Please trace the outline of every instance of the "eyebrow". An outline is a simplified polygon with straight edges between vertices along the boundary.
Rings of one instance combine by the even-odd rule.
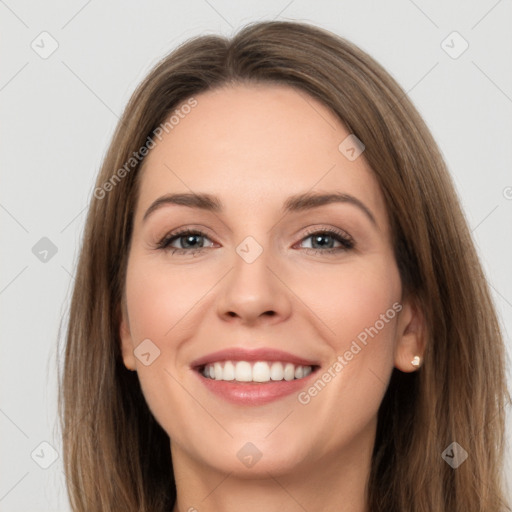
[[[377,225],[375,218],[371,211],[362,201],[351,195],[339,192],[329,193],[316,193],[308,192],[290,196],[284,203],[282,209],[283,213],[290,213],[304,211],[335,203],[351,204],[361,210],[376,227]],[[143,217],[143,222],[155,211],[166,205],[179,205],[217,213],[221,213],[224,208],[221,200],[217,197],[210,194],[202,193],[179,193],[175,194],[168,194],[156,199],[146,211]]]

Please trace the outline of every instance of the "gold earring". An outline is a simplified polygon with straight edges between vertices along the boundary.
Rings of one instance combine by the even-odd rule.
[[[421,360],[420,356],[416,355],[411,362],[411,363],[414,367],[418,367],[420,366],[420,362]]]

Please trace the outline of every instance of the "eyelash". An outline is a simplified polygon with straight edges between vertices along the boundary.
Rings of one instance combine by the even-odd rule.
[[[304,248],[302,249],[315,254],[327,254],[332,255],[344,251],[350,250],[355,247],[355,243],[352,237],[345,232],[332,229],[318,230],[318,229],[307,232],[300,242],[314,235],[325,235],[333,237],[337,241],[341,243],[341,247],[324,249]],[[168,234],[157,243],[156,249],[170,251],[172,255],[177,254],[198,254],[204,250],[209,249],[206,247],[201,247],[197,249],[189,249],[171,248],[170,244],[185,235],[199,236],[208,238],[207,234],[199,230],[193,230],[185,228],[176,232]]]

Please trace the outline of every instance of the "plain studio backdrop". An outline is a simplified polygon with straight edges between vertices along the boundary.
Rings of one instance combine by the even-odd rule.
[[[191,36],[216,33],[231,35],[248,22],[273,19],[312,22],[354,42],[383,65],[407,92],[436,138],[453,177],[489,281],[506,338],[510,374],[512,315],[512,2],[499,0],[428,2],[423,0],[363,1],[264,0],[239,2],[225,0],[159,1],[146,2],[81,0],[36,2],[7,0],[0,2],[1,51],[0,100],[2,106],[0,216],[2,244],[0,267],[0,307],[2,340],[0,414],[0,511],[70,511],[65,491],[57,416],[56,357],[59,322],[67,310],[87,205],[93,191],[94,181],[116,124],[134,88],[159,59]],[[512,471],[510,447],[507,452],[509,483]],[[512,427],[509,414],[508,441],[512,436]]]

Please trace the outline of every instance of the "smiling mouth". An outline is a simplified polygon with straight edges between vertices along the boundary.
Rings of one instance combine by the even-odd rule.
[[[262,383],[299,380],[306,377],[319,368],[317,365],[300,365],[289,362],[268,361],[220,361],[203,365],[196,369],[205,378],[218,381],[224,381],[242,383]]]

